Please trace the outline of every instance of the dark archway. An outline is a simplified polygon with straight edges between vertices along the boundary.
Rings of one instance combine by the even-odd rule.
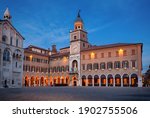
[[[93,85],[92,82],[92,76],[90,74],[88,77],[88,86],[92,86]]]
[[[115,86],[120,87],[121,85],[121,76],[118,74],[116,74],[115,77]]]
[[[101,86],[106,86],[106,76],[105,75],[101,75]]]
[[[82,86],[86,86],[86,76],[84,74],[82,77]]]
[[[94,86],[99,86],[99,77],[100,76],[96,75],[94,77]]]
[[[108,86],[113,86],[113,80],[114,82],[112,74],[109,74],[107,78],[108,80]]]
[[[44,86],[44,77],[41,77],[40,84],[42,86]]]
[[[123,85],[124,87],[129,86],[129,75],[128,74],[124,74],[123,77]]]
[[[25,80],[25,87],[29,87],[29,79],[26,75]]]
[[[31,80],[30,85],[32,88],[34,85],[35,79],[34,81],[34,76],[32,76],[30,82]]]
[[[131,77],[131,86],[133,87],[137,87],[138,85],[138,78],[137,74],[132,74]]]

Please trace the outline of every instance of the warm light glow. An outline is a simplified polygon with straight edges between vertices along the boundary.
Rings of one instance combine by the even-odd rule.
[[[123,49],[120,49],[119,52],[119,56],[123,56]]]
[[[63,57],[63,63],[66,63],[67,61],[67,57]]]
[[[95,57],[95,53],[93,51],[91,54],[91,59],[94,59]]]
[[[30,57],[30,61],[31,61],[33,56],[31,54]]]

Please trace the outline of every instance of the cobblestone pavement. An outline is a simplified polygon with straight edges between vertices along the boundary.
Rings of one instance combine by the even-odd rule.
[[[0,100],[3,101],[119,101],[130,101],[128,100],[135,101],[150,101],[150,88],[115,88],[91,87],[36,87],[34,88],[7,88],[5,89],[1,88],[0,91]]]

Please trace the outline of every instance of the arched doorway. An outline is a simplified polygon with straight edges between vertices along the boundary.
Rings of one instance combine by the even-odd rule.
[[[53,83],[54,87],[56,84],[56,80],[57,80],[55,76],[53,79]]]
[[[77,86],[77,78],[75,77],[73,77],[72,81],[72,85],[75,86]]]
[[[86,86],[86,76],[84,74],[82,77],[82,86]]]
[[[72,63],[72,70],[73,72],[77,72],[78,68],[78,64],[77,60],[74,60]]]
[[[60,85],[60,77],[58,77],[57,80],[57,84]]]
[[[39,79],[37,76],[35,82],[36,86],[39,86],[39,82],[40,84]]]
[[[100,76],[96,75],[94,77],[94,86],[99,86],[99,77]]]
[[[48,86],[49,84],[48,85],[49,81],[47,76],[46,78],[45,81],[45,86]]]
[[[108,78],[108,86],[113,86],[113,77],[110,73],[107,78]]]
[[[27,76],[25,78],[25,87],[29,87],[29,80]]]
[[[88,77],[88,86],[92,86],[93,85],[92,82],[92,76],[90,74]]]
[[[31,80],[30,85],[32,88],[34,85],[35,79],[34,81],[34,76],[32,76],[30,82]]]
[[[65,80],[63,76],[61,78],[61,84],[64,85],[65,85]]]
[[[44,86],[44,77],[41,77],[40,84],[42,86]]]
[[[106,76],[105,75],[101,75],[101,86],[106,86]]]
[[[131,86],[133,87],[137,87],[138,85],[138,76],[136,74],[132,74],[131,77]]]
[[[123,85],[124,87],[129,86],[129,75],[128,74],[124,74],[123,77]]]
[[[121,85],[121,77],[118,73],[116,76],[115,74],[115,86],[116,86],[120,87]]]

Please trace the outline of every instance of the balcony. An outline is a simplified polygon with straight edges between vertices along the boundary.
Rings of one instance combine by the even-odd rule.
[[[71,68],[71,71],[70,69],[69,74],[78,74],[78,69],[76,68]]]

